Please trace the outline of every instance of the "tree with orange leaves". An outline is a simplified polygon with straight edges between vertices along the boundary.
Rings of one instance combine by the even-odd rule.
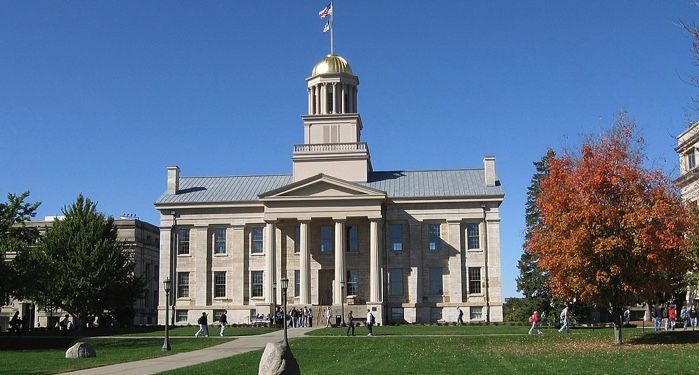
[[[539,196],[536,203],[541,215],[541,223],[535,228],[525,246],[526,250],[539,257],[539,266],[549,273],[549,287],[556,296],[565,300],[576,299],[586,303],[610,307],[613,316],[615,329],[615,343],[622,344],[621,328],[623,307],[645,300],[654,300],[658,292],[670,292],[684,276],[688,266],[687,255],[688,242],[685,235],[690,226],[688,213],[675,188],[661,172],[643,168],[643,140],[634,134],[635,124],[627,119],[626,113],[621,113],[611,131],[598,139],[584,141],[579,155],[566,154],[550,160],[549,173],[541,180]]]

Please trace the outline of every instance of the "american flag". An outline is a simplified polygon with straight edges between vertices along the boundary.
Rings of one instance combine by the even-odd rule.
[[[321,10],[319,12],[319,17],[322,19],[330,15],[332,15],[333,10],[332,5],[332,3],[329,4]]]

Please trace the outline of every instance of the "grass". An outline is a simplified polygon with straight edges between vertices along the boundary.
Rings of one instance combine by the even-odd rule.
[[[655,334],[648,330],[628,329],[623,330],[625,345],[614,346],[612,329],[575,329],[571,335],[559,334],[553,329],[544,330],[544,336],[526,335],[527,327],[515,326],[472,326],[466,327],[408,326],[376,327],[374,337],[366,337],[366,328],[357,328],[357,337],[341,337],[345,332],[339,328],[314,331],[312,336],[291,340],[291,347],[304,374],[338,374],[342,373],[373,374],[419,374],[424,373],[457,374],[471,373],[486,374],[558,374],[562,373],[591,374],[627,374],[632,373],[677,374],[699,374],[699,332],[664,332]],[[170,372],[166,374],[216,374],[221,373],[256,374],[262,350],[252,352]],[[441,337],[434,334],[450,335]]]
[[[164,337],[164,327],[160,326],[144,326],[140,327],[120,328],[86,328],[81,330],[81,337],[118,336],[158,337]],[[277,330],[276,328],[260,327],[251,327],[247,326],[235,327],[229,326],[224,333],[228,336],[240,336],[257,335],[270,332]],[[169,329],[170,336],[181,336],[186,337],[193,336],[198,329],[198,326],[177,326]],[[22,332],[22,336],[35,336],[56,337],[61,336],[61,332],[56,329],[33,329],[32,331],[26,332]],[[217,326],[209,326],[210,335],[218,334],[220,328]],[[74,329],[70,334],[75,334]]]
[[[220,344],[229,339],[206,339],[182,338],[171,341],[172,350],[168,352],[162,352],[163,338],[136,339],[120,338],[86,338],[82,340],[92,345],[97,353],[97,357],[75,360],[77,359],[65,359],[65,349],[0,350],[1,363],[0,374],[16,375],[25,374],[50,374],[67,371],[151,358],[180,353],[199,349]]]

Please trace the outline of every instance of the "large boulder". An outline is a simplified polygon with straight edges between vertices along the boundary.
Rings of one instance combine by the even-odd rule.
[[[94,349],[88,344],[84,342],[78,342],[75,344],[66,351],[65,358],[83,358],[96,357],[96,353]]]
[[[300,375],[300,368],[289,347],[288,347],[283,343],[268,343],[266,346],[259,364],[258,375]]]

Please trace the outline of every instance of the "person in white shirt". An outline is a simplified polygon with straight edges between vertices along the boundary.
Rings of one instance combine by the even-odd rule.
[[[561,328],[559,329],[559,333],[563,332],[565,330],[566,333],[570,333],[569,324],[569,308],[567,303],[565,303],[565,306],[560,315],[560,319],[562,324]]]
[[[332,310],[330,306],[328,306],[326,312],[326,328],[329,327],[331,327]]]
[[[375,323],[375,319],[370,309],[368,309],[367,316],[366,324],[369,332],[368,335],[368,336],[372,336],[373,334],[373,327]]]

